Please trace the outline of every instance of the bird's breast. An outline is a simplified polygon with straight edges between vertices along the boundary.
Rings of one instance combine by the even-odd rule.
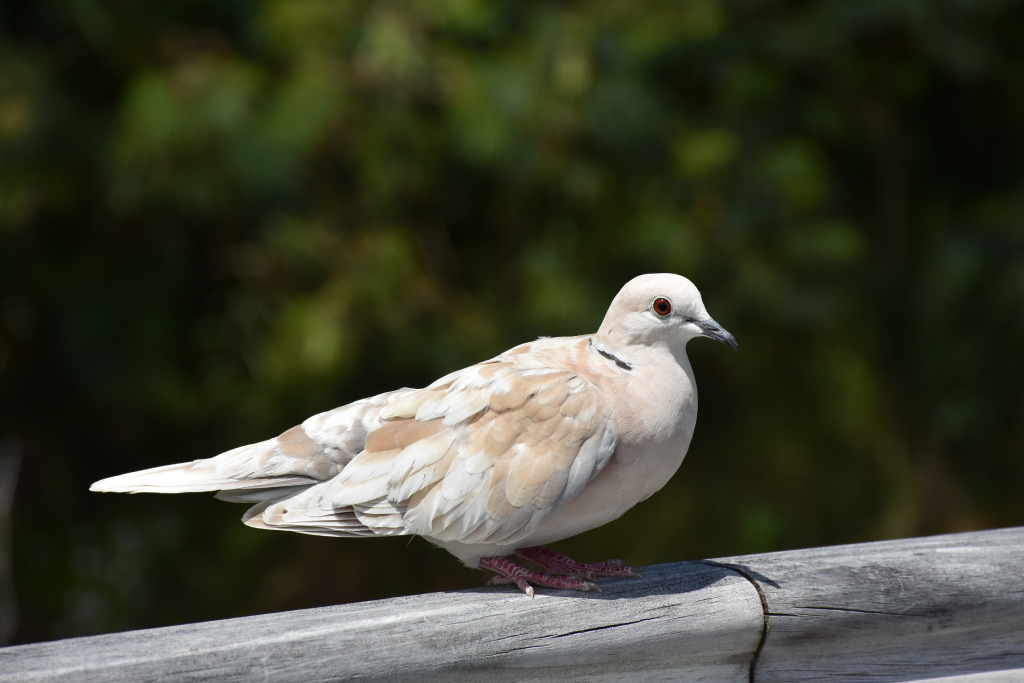
[[[681,360],[670,357],[655,364],[635,364],[627,382],[612,377],[599,379],[598,384],[603,392],[615,392],[613,422],[617,440],[614,454],[603,470],[575,497],[563,505],[538,531],[531,541],[539,544],[553,542],[610,522],[663,487],[681,465],[693,434],[697,411],[697,393],[688,359],[683,354]]]
[[[697,391],[691,367],[684,353],[678,358],[666,353],[655,357],[654,362],[638,363],[631,372],[630,381],[617,383],[606,382],[601,390],[615,393],[613,420],[617,440],[616,459],[625,464],[633,463],[638,459],[646,460],[665,454],[665,449],[674,452],[681,448],[684,454],[692,436],[697,414]]]

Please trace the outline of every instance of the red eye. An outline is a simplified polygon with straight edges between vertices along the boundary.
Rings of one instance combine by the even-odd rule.
[[[672,306],[670,301],[665,298],[658,298],[653,301],[652,307],[655,313],[659,316],[664,317],[669,315],[672,311]]]

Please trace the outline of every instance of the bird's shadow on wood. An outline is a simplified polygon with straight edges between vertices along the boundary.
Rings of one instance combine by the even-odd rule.
[[[733,563],[722,563],[706,560],[701,562],[710,566],[716,566],[731,569],[751,581],[766,584],[776,589],[780,589],[780,584],[774,580],[750,568],[745,565]]]
[[[699,591],[710,587],[729,577],[742,576],[742,572],[729,566],[698,562],[681,562],[640,568],[644,577],[598,578],[601,591],[581,591],[534,587],[537,595],[585,600],[616,600],[661,595],[681,594]],[[513,585],[499,585],[465,589],[457,592],[492,595],[523,594]]]

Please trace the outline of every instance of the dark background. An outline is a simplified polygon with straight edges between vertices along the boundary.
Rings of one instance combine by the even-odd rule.
[[[114,474],[211,455],[274,435],[317,412],[394,387],[417,386],[537,336],[590,333],[618,288],[635,274],[672,270],[696,282],[712,315],[738,337],[740,351],[699,339],[689,346],[702,397],[698,428],[686,462],[664,490],[617,521],[556,546],[586,562],[619,557],[638,564],[1024,524],[1024,367],[1024,8],[1008,0],[858,0],[807,2],[732,0],[340,2],[333,0],[67,0],[0,4],[0,438],[9,462],[22,460],[9,524],[18,620],[7,611],[0,637],[25,642],[478,585],[486,578],[420,539],[337,540],[249,529],[237,521],[244,509],[204,495],[132,496],[88,493],[89,483]]]

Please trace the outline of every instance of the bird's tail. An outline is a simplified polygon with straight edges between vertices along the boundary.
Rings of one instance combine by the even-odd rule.
[[[302,426],[297,426],[270,440],[238,448],[209,459],[157,467],[104,479],[93,484],[89,490],[103,492],[142,493],[176,493],[218,491],[217,498],[234,502],[254,503],[286,496],[334,476],[341,470],[346,459],[339,449],[326,446],[311,437]]]
[[[339,474],[352,458],[364,450],[368,434],[382,424],[381,409],[391,401],[412,392],[407,388],[363,400],[314,416],[276,438],[235,449],[209,459],[158,467],[104,479],[93,484],[91,491],[135,493],[175,493],[217,491],[218,499],[254,505],[242,519],[249,526],[288,530],[311,534],[341,536],[404,534],[399,511],[385,501],[375,501],[341,510],[313,510],[311,518],[299,513],[306,509],[307,498],[318,493],[312,487],[327,482]],[[296,498],[295,509],[273,505]]]

